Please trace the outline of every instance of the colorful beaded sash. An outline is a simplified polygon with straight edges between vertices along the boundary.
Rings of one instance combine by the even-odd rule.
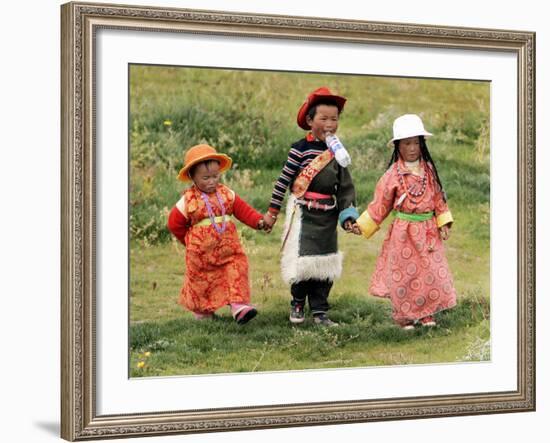
[[[328,149],[317,156],[303,169],[295,180],[292,189],[292,194],[298,198],[302,197],[305,193],[314,177],[331,161],[334,156],[332,152]]]

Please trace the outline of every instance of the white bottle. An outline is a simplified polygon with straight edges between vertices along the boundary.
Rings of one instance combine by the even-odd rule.
[[[331,133],[327,133],[325,139],[327,145],[334,155],[336,160],[341,167],[348,167],[351,163],[351,158],[349,154],[342,143],[337,136]]]

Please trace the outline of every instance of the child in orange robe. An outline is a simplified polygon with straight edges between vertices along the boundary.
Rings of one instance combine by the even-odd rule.
[[[229,305],[235,321],[240,324],[246,323],[257,315],[257,309],[250,304],[250,287],[248,273],[248,260],[240,242],[232,216],[254,229],[264,229],[263,215],[257,212],[228,187],[219,183],[221,174],[230,168],[232,162],[230,157],[216,152],[214,148],[207,145],[198,145],[189,149],[185,156],[185,165],[178,175],[178,179],[185,182],[193,181],[193,185],[184,191],[181,198],[171,210],[168,221],[168,227],[178,240],[186,246],[186,270],[183,287],[180,294],[179,304],[192,311],[196,319],[205,319],[212,318],[215,311],[224,306]]]

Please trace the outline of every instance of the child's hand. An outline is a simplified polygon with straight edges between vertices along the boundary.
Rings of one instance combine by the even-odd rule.
[[[263,218],[264,228],[263,228],[265,232],[270,233],[277,219],[277,217],[268,211],[264,214]]]
[[[348,233],[352,231],[352,225],[353,225],[352,221],[348,219],[348,220],[345,221],[343,226],[344,228]]]
[[[266,226],[263,218],[259,220],[257,224],[257,229],[260,230],[266,230]]]
[[[360,229],[357,223],[353,222],[350,220],[346,220],[344,223],[344,228],[348,233],[352,233],[356,235],[360,235],[362,234]]]
[[[447,240],[450,236],[450,227],[447,225],[445,225],[441,227],[440,226],[439,230],[442,240]]]
[[[354,223],[352,228],[355,235],[362,235],[362,232],[358,224],[356,223]]]

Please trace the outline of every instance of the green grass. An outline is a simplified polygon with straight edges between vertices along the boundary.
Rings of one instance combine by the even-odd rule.
[[[480,323],[474,326],[467,326],[472,303],[463,303],[460,308],[442,317],[441,324],[437,329],[431,330],[402,331],[387,322],[387,310],[384,306],[344,296],[335,302],[335,319],[341,321],[346,318],[347,311],[337,311],[341,304],[353,303],[352,318],[337,328],[323,328],[309,324],[290,328],[284,315],[272,311],[262,314],[246,327],[237,326],[227,315],[213,321],[197,323],[188,317],[157,323],[144,323],[133,327],[131,346],[131,376],[148,376],[269,371],[352,367],[385,366],[399,364],[418,364],[487,359],[488,355],[471,355],[479,338],[484,341],[488,339],[488,324],[479,317]],[[145,366],[141,368],[136,367],[139,361],[145,361]],[[441,350],[434,354],[434,348]]]
[[[226,308],[218,311],[218,319],[211,321],[197,321],[177,304],[184,271],[184,248],[177,243],[149,246],[137,241],[132,244],[130,357],[132,376],[243,372],[446,362],[489,359],[489,353],[476,351],[476,346],[489,340],[488,280],[481,256],[464,260],[463,253],[453,246],[448,249],[450,266],[461,270],[455,277],[457,290],[460,295],[458,307],[438,315],[438,327],[432,330],[403,331],[392,324],[390,302],[372,297],[365,293],[381,239],[381,235],[372,242],[342,233],[339,241],[345,254],[343,278],[336,282],[330,296],[332,318],[342,324],[336,329],[326,329],[313,325],[310,318],[304,325],[293,327],[288,323],[289,290],[280,277],[277,262],[279,244],[280,224],[272,235],[254,232],[242,226],[241,234],[251,265],[251,283],[254,303],[259,309],[258,317],[245,326],[236,325]],[[141,361],[146,363],[141,369],[136,366]]]
[[[131,376],[145,376],[243,372],[487,360],[490,335],[489,276],[490,205],[489,146],[489,84],[482,82],[387,78],[377,77],[132,66],[130,78],[130,358]],[[446,190],[455,221],[446,249],[458,296],[458,307],[439,315],[437,329],[405,332],[392,325],[390,303],[367,295],[367,288],[389,219],[384,223],[381,231],[371,240],[340,233],[340,248],[344,253],[344,274],[330,293],[331,315],[342,326],[328,330],[316,327],[310,322],[295,328],[288,323],[289,287],[282,282],[278,265],[282,219],[270,236],[239,225],[239,232],[251,264],[252,301],[259,309],[259,316],[243,328],[234,323],[227,310],[221,310],[218,321],[197,322],[176,303],[183,280],[185,249],[171,237],[165,226],[168,211],[178,199],[183,186],[175,178],[182,165],[184,150],[203,141],[234,158],[234,167],[224,175],[224,182],[260,211],[267,209],[273,185],[285,160],[290,144],[304,135],[295,123],[297,109],[308,92],[326,84],[348,98],[338,133],[354,159],[350,169],[355,184],[359,209],[363,210],[372,197],[374,186],[386,167],[391,152],[385,143],[390,139],[393,119],[403,113],[420,113],[428,130],[436,134],[428,143]]]

